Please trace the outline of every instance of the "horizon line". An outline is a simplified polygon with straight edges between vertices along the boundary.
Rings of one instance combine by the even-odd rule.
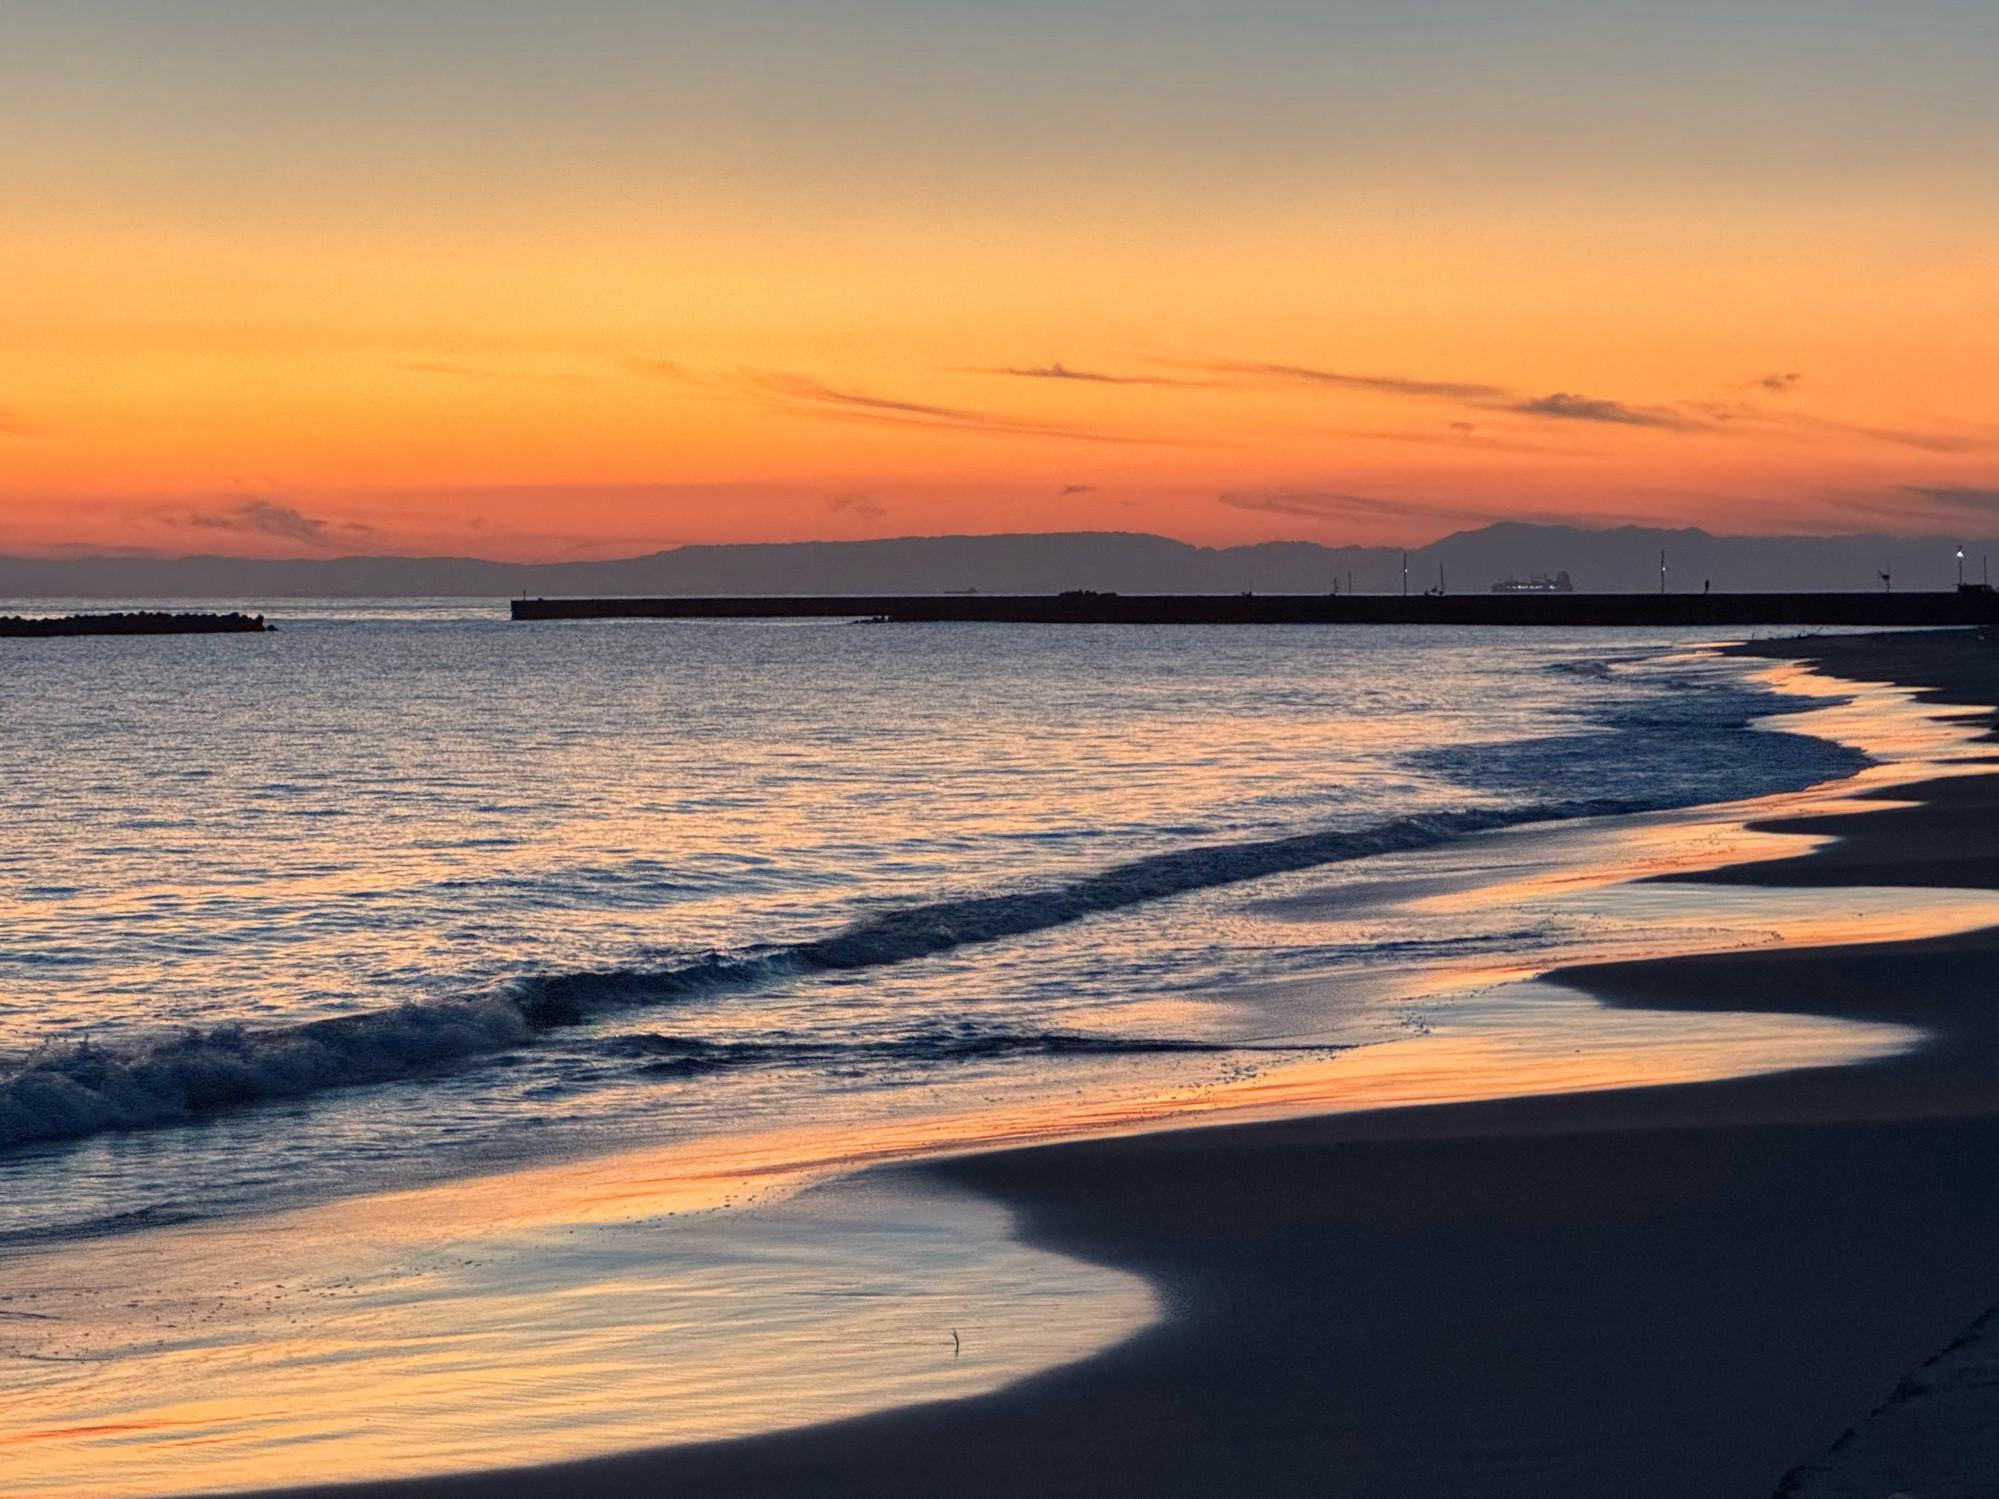
[[[1423,543],[1329,542],[1300,537],[1214,545],[1149,531],[1099,530],[905,533],[893,536],[854,538],[795,538],[783,540],[673,543],[649,551],[595,558],[504,559],[463,553],[349,552],[326,555],[268,555],[210,552],[172,554],[137,550],[81,551],[52,554],[0,552],[0,562],[42,566],[122,562],[137,564],[234,563],[275,565],[373,563],[455,563],[510,568],[597,567],[643,561],[687,551],[795,547],[861,547],[917,542],[1090,538],[1120,538],[1164,542],[1202,552],[1237,552],[1276,546],[1306,546],[1325,551],[1420,552],[1452,540],[1502,529],[1569,532],[1600,536],[1629,531],[1704,538],[1716,541],[1885,541],[1999,545],[1999,534],[1982,538],[1971,533],[1862,531],[1812,532],[1718,532],[1703,527],[1645,525],[1591,526],[1560,522],[1496,520],[1481,526],[1463,528]]]

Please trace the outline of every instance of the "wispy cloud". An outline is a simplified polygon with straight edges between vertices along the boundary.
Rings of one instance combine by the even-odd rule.
[[[1734,406],[1691,401],[1645,404],[1569,390],[1535,394],[1490,381],[1412,377],[1398,374],[1366,373],[1278,361],[1210,359],[1172,362],[1233,378],[1242,385],[1292,384],[1445,403],[1469,411],[1525,418],[1536,422],[1567,423],[1708,435],[1723,433],[1731,422],[1747,419],[1775,423],[1786,419]],[[1789,392],[1803,377],[1795,372],[1763,376],[1750,384],[1773,393]],[[1398,432],[1364,434],[1394,440],[1442,442],[1450,439]],[[1467,429],[1465,445],[1502,449],[1505,438],[1471,438]],[[1884,440],[1929,441],[1921,434],[1869,433]]]
[[[43,544],[32,545],[12,554],[61,559],[97,557],[140,558],[161,558],[172,554],[157,547],[87,541],[67,541],[59,540]]]
[[[1803,428],[1942,454],[1999,449],[1999,433],[1933,431],[1842,422],[1741,399],[1675,401],[1647,404],[1565,388],[1540,395],[1488,381],[1362,372],[1282,361],[1147,356],[1154,364],[1200,372],[1202,379],[1114,372],[1065,364],[964,368],[958,372],[1085,386],[1150,386],[1250,390],[1295,386],[1433,402],[1481,416],[1484,425],[1455,420],[1447,433],[1395,428],[1346,432],[1346,437],[1502,452],[1557,454],[1570,450],[1534,442],[1520,423],[1547,428],[1649,431],[1700,437],[1774,438]],[[634,373],[722,395],[746,391],[791,409],[850,420],[1116,445],[1194,447],[1227,446],[1214,441],[1146,436],[985,409],[884,396],[787,373],[702,374],[666,359],[636,358],[624,361]],[[1802,374],[1788,370],[1756,377],[1736,389],[1786,396],[1802,383]]]
[[[1205,361],[1195,366],[1212,372],[1251,377],[1260,380],[1302,384],[1399,396],[1439,399],[1474,404],[1503,399],[1513,394],[1507,388],[1479,382],[1428,380],[1388,374],[1365,374],[1277,362],[1251,361]]]
[[[1423,400],[1437,400],[1472,410],[1505,413],[1531,418],[1679,431],[1705,430],[1711,423],[1681,408],[1672,406],[1642,406],[1565,391],[1532,397],[1508,386],[1483,381],[1419,378],[1394,374],[1361,373],[1272,361],[1211,360],[1201,362],[1198,368],[1237,376],[1254,383],[1280,382]]]
[[[1116,385],[1197,388],[1212,388],[1217,382],[1188,380],[1162,376],[1113,374],[1090,370],[1074,369],[1057,362],[1045,366],[981,368],[975,369],[970,373],[991,374],[1022,378]]]
[[[1920,431],[1841,422],[1820,418],[1791,416],[1787,419],[1790,424],[1857,436],[1891,445],[1938,453],[1952,453],[1986,451],[1997,445],[1991,435]]]
[[[1977,514],[1999,514],[1999,489],[1971,486],[1936,486],[1906,485],[1907,492],[1919,495],[1944,506]]]
[[[1684,431],[1711,425],[1672,408],[1634,406],[1615,400],[1559,391],[1546,396],[1510,402],[1505,409],[1524,415],[1563,420]]]
[[[849,419],[945,430],[970,431],[1107,444],[1153,446],[1187,444],[1043,421],[1006,414],[892,398],[842,389],[805,377],[786,374],[758,374],[744,377],[749,388],[790,408]]]
[[[1839,420],[1792,409],[1777,409],[1747,401],[1681,402],[1678,410],[1709,423],[1712,431],[1732,424],[1737,431],[1760,429],[1767,434],[1829,433],[1928,452],[1949,453],[1989,451],[1999,447],[1999,430],[1988,428],[1981,430],[1921,430]],[[1787,394],[1801,377],[1794,374],[1768,377],[1751,383],[1756,387]]]
[[[289,506],[262,498],[251,498],[222,510],[190,512],[184,522],[197,528],[276,537],[320,548],[335,545],[341,537],[360,538],[376,534],[374,527],[351,522],[334,525]]]
[[[1324,520],[1344,520],[1365,517],[1483,522],[1493,519],[1493,511],[1431,501],[1411,501],[1330,491],[1279,490],[1225,493],[1217,497],[1220,504],[1239,509]]]
[[[848,513],[871,519],[881,518],[888,513],[887,507],[879,503],[871,493],[864,491],[850,491],[827,497],[826,508],[832,513]]]
[[[1061,486],[1059,494],[1064,497],[1085,493],[1095,492],[1099,487],[1091,484],[1069,483]]]
[[[1485,434],[1469,423],[1453,422],[1446,432],[1398,429],[1348,430],[1341,435],[1372,441],[1383,441],[1478,451],[1549,456],[1575,456],[1579,449]]]

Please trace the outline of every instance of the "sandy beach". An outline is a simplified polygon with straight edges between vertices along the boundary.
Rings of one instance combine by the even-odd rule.
[[[1921,1498],[1976,1493],[1977,1456],[1931,1409],[1976,1413],[1963,1378],[1926,1405],[1924,1380],[1897,1384],[1964,1336],[1999,1298],[1999,1021],[1989,1005],[1999,929],[1927,941],[1709,955],[1565,969],[1549,977],[1616,1007],[1816,1014],[1920,1026],[1930,1041],[1890,1060],[1723,1082],[1416,1108],[1098,1140],[971,1156],[917,1167],[1008,1205],[1031,1243],[1147,1276],[1172,1308],[1162,1324],[1102,1354],[986,1395],[750,1439],[640,1453],[546,1469],[309,1491],[406,1499],[526,1499],[539,1495],[1328,1494],[1363,1496],[1744,1496],[1880,1492],[1923,1463]],[[1978,773],[1895,790],[1894,801],[1777,829],[1834,835],[1809,855],[1716,871],[1717,882],[1999,887],[1999,776]],[[1935,701],[1991,704],[1999,686],[1989,646],[1973,637],[1893,635],[1754,645],[1846,677],[1921,686]],[[1932,1369],[1978,1366],[1976,1338]]]

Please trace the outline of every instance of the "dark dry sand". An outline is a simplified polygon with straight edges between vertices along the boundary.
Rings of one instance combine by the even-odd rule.
[[[1888,1398],[1902,1376],[1954,1342],[1999,1296],[1999,929],[1936,941],[1832,950],[1782,950],[1570,970],[1555,977],[1612,1003],[1679,1009],[1813,1012],[1922,1025],[1936,1038],[1910,1057],[1717,1084],[1453,1106],[1102,1140],[968,1158],[924,1168],[1011,1204],[1033,1242],[1144,1274],[1166,1289],[1175,1311],[1165,1324],[1101,1356],[980,1398],[882,1414],[806,1430],[524,1472],[347,1488],[380,1499],[525,1499],[529,1496],[1274,1495],[1555,1499],[1764,1499]],[[1999,775],[1925,786],[1922,808],[1817,820],[1843,837],[1828,853],[1730,872],[1728,879],[1999,884]],[[1938,686],[1970,702],[1999,698],[1999,649],[1958,636],[1805,642],[1782,653],[1826,650],[1829,670]],[[1983,1471],[1951,1486],[1952,1457],[1929,1444],[1933,1472],[1913,1499],[1999,1492]]]

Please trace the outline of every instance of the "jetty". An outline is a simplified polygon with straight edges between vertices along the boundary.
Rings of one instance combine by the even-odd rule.
[[[510,605],[513,620],[833,618],[909,622],[985,622],[1075,624],[1382,624],[1728,628],[1772,626],[1958,626],[1999,624],[1999,593],[1978,584],[1947,592],[1655,593],[1504,592],[1400,595],[1339,594],[1129,595],[1081,590],[1054,595],[761,596],[516,599]]]
[[[0,616],[0,637],[37,638],[84,636],[174,635],[224,633],[260,633],[272,630],[262,615],[198,613],[143,612],[82,614],[57,617]]]

